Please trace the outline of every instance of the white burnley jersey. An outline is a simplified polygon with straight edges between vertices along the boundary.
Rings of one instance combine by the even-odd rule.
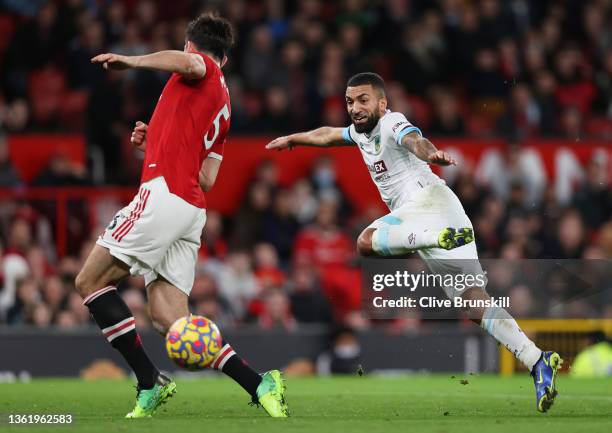
[[[382,200],[386,203],[390,210],[395,210],[407,202],[411,196],[427,185],[434,183],[444,183],[441,179],[432,172],[428,164],[420,159],[400,143],[405,134],[416,131],[421,135],[421,131],[410,123],[403,114],[387,110],[386,114],[380,118],[377,124],[370,133],[357,133],[353,124],[343,130],[343,138],[347,141],[358,145],[370,174],[380,193]]]

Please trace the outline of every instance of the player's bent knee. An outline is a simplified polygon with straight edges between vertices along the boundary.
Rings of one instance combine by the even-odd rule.
[[[75,288],[78,293],[84,298],[96,291],[106,286],[108,282],[99,280],[101,279],[92,274],[91,270],[86,265],[77,275],[75,279]]]
[[[75,288],[78,293],[83,297],[88,296],[93,290],[94,286],[90,280],[82,270],[77,275],[75,279]]]
[[[357,248],[360,255],[365,256],[369,256],[374,254],[372,247],[372,235],[375,230],[370,228],[363,231],[359,236],[357,240]]]

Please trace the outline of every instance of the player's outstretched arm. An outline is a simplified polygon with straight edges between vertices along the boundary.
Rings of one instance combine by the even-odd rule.
[[[135,68],[150,69],[180,74],[186,78],[191,79],[195,79],[204,78],[206,71],[206,67],[203,58],[198,54],[174,50],[165,50],[142,56],[127,56],[111,53],[100,54],[91,59],[91,63],[99,63],[106,69],[110,69],[121,70],[131,68]]]
[[[402,139],[402,144],[405,146],[420,159],[429,163],[442,166],[455,165],[458,163],[453,159],[449,153],[437,149],[427,138],[421,137],[421,135],[415,131],[407,134]]]
[[[332,147],[333,146],[350,146],[354,144],[346,141],[343,137],[343,128],[329,127],[323,127],[306,132],[297,133],[277,138],[266,145],[266,149],[271,150],[276,150],[291,149],[296,146]]]

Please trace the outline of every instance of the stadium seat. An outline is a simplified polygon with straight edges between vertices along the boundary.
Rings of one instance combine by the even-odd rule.
[[[592,102],[596,94],[596,89],[593,83],[584,81],[576,83],[564,85],[557,88],[556,95],[557,101],[561,107],[577,107],[583,115],[588,113]]]
[[[61,125],[68,130],[75,131],[80,131],[84,128],[86,112],[89,98],[89,93],[85,91],[78,91],[70,90],[63,93],[61,97],[60,112]]]
[[[586,125],[586,131],[589,136],[596,139],[603,139],[608,140],[612,139],[612,122],[609,118],[601,117],[597,117],[589,120]]]
[[[490,118],[482,115],[471,115],[467,117],[466,126],[467,131],[468,135],[478,137],[489,136],[494,132],[493,123]]]
[[[60,107],[66,86],[66,81],[64,76],[59,70],[48,68],[43,70],[32,72],[29,76],[29,98],[31,103],[34,119],[41,124],[48,124],[57,118]]]

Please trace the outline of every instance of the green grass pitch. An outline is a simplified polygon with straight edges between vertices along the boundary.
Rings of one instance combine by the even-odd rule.
[[[85,382],[72,379],[35,380],[29,383],[1,384],[0,412],[3,418],[0,431],[28,432],[90,432],[203,433],[264,432],[269,433],[388,432],[506,432],[517,433],[612,432],[612,380],[577,380],[562,376],[558,380],[560,395],[549,414],[536,413],[533,387],[530,377],[521,374],[511,378],[483,375],[447,375],[430,376],[352,377],[288,379],[287,397],[292,413],[291,419],[269,419],[263,410],[247,406],[249,400],[241,388],[228,379],[216,377],[177,381],[178,392],[152,419],[126,420],[122,418],[133,406],[135,394],[130,381]],[[75,419],[71,426],[9,426],[6,422],[8,413],[72,413]]]

